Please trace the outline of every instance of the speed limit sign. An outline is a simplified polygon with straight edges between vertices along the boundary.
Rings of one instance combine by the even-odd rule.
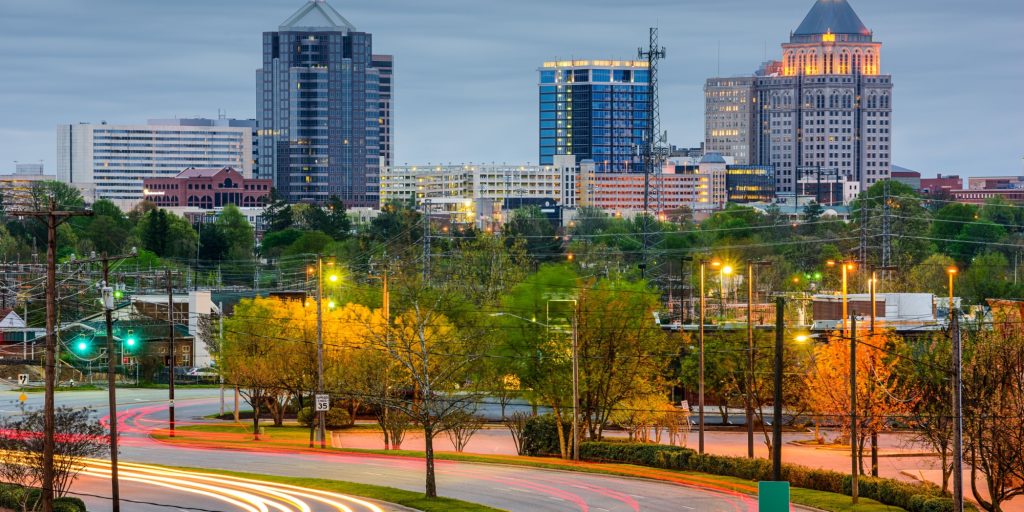
[[[315,412],[324,412],[330,409],[329,394],[316,394],[315,397]]]

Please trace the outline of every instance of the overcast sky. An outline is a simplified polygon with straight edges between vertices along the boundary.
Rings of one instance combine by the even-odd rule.
[[[780,47],[813,4],[813,0],[334,0],[330,3],[359,29],[374,34],[374,52],[396,55],[396,163],[537,162],[537,69],[542,61],[557,58],[631,59],[647,39],[647,26],[658,25],[668,53],[661,73],[661,119],[673,145],[697,146],[703,137],[703,81],[713,75],[750,74],[764,58],[779,58]],[[44,161],[50,170],[55,166],[55,126],[64,122],[144,123],[147,118],[215,116],[219,108],[232,117],[255,117],[255,71],[261,60],[261,31],[273,30],[304,3],[299,0],[0,0],[0,175],[12,169],[14,162]],[[850,0],[853,7],[882,44],[882,71],[893,75],[894,87],[893,163],[930,174],[952,172],[968,175],[1024,174],[1024,0]]]

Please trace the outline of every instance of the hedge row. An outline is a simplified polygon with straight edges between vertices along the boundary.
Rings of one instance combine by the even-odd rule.
[[[581,460],[626,463],[667,469],[695,471],[756,481],[772,479],[772,463],[765,459],[753,459],[705,454],[701,455],[690,449],[656,444],[609,442],[583,442],[580,447]],[[950,512],[954,509],[952,499],[942,495],[938,487],[930,484],[913,484],[885,478],[861,477],[859,481],[859,495],[885,504],[902,508],[910,512]],[[852,480],[850,475],[828,470],[814,469],[799,465],[782,464],[782,479],[790,482],[791,486],[848,495],[851,494]]]
[[[22,505],[23,498],[28,494],[28,503],[33,504],[38,504],[41,493],[39,489],[28,489],[14,484],[0,483],[0,507],[9,508],[13,510],[20,510]],[[86,506],[81,499],[72,497],[62,497],[54,500],[54,512],[87,512]]]

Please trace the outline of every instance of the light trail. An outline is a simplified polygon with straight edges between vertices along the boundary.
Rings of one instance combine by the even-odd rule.
[[[383,508],[375,503],[354,496],[279,483],[255,480],[211,473],[196,472],[135,463],[119,463],[120,480],[135,482],[203,496],[221,501],[231,506],[231,510],[247,512],[317,512],[327,510],[339,512],[384,512]],[[81,473],[95,477],[110,478],[110,461],[94,459],[85,460]],[[181,506],[168,504],[168,508],[177,508]]]

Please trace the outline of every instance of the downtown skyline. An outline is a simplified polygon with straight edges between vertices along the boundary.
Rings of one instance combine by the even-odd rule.
[[[541,12],[541,2],[526,1],[512,5],[455,0],[428,7],[412,1],[335,3],[335,7],[359,29],[374,33],[374,51],[396,55],[395,163],[536,161],[537,131],[536,70],[543,61],[558,58],[635,58],[636,48],[645,42],[648,25],[659,25],[668,54],[661,75],[662,124],[673,144],[692,147],[703,139],[703,83],[706,77],[750,74],[761,60],[779,58],[778,46],[799,23],[813,1],[785,0],[772,6],[729,1],[712,6],[652,0],[628,5],[610,2],[565,2]],[[148,118],[212,116],[221,108],[230,117],[255,117],[255,70],[260,60],[260,36],[301,5],[300,1],[265,0],[245,3],[182,1],[170,5],[91,2],[88,10],[74,2],[46,1],[0,6],[0,41],[12,50],[0,59],[10,78],[1,85],[0,106],[6,114],[0,124],[0,162],[44,160],[50,173],[54,168],[54,125],[61,123],[94,122],[139,123]],[[885,45],[884,71],[894,76],[896,108],[893,118],[893,164],[932,174],[936,172],[972,175],[1020,173],[1024,129],[1016,121],[1024,112],[1017,102],[1007,103],[1024,81],[1023,42],[1004,36],[992,44],[991,34],[1013,34],[1024,8],[1007,2],[999,9],[975,10],[956,2],[853,0],[852,5]]]

